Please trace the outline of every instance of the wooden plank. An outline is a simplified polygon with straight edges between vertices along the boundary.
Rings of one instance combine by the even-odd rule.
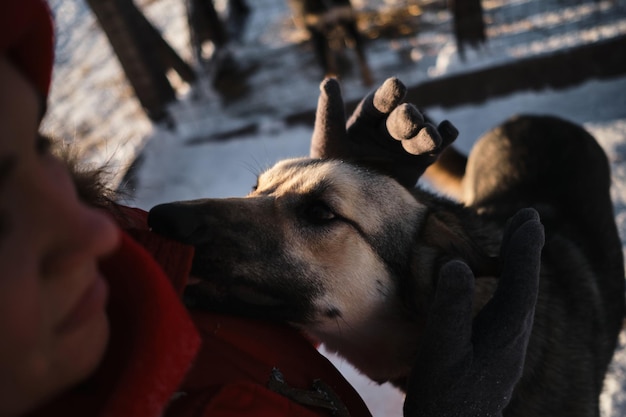
[[[438,106],[447,108],[470,104],[478,104],[488,100],[524,91],[540,91],[548,88],[561,89],[572,87],[592,79],[608,79],[626,75],[626,36],[619,36],[610,39],[554,52],[548,54],[521,59],[470,72],[466,72],[434,79],[412,86],[408,86],[406,101],[413,103],[423,109]],[[315,108],[287,116],[286,124],[314,124]],[[358,100],[346,102],[347,113],[351,113],[358,103]]]
[[[449,107],[482,102],[493,98],[505,96],[516,92],[533,90],[538,91],[549,88],[554,89],[562,89],[578,85],[590,79],[604,79],[626,74],[626,35],[608,40],[560,51],[545,55],[522,59],[472,72],[443,77],[408,88],[407,100],[424,108],[435,106]]]
[[[168,69],[173,68],[188,82],[195,80],[195,74],[189,65],[180,58],[131,0],[86,0],[107,37],[136,95],[147,114],[153,120],[161,120],[167,117],[166,105],[176,99],[176,94],[166,75]]]

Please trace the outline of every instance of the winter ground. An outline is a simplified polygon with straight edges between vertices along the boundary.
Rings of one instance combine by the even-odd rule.
[[[309,50],[292,44],[295,35],[282,0],[258,0],[249,2],[254,8],[246,35],[232,52],[246,75],[241,80],[245,87],[236,99],[225,100],[205,84],[187,91],[181,87],[181,100],[170,109],[177,126],[173,128],[151,124],[136,102],[104,38],[82,0],[51,0],[58,28],[57,56],[50,108],[44,127],[82,149],[85,161],[99,165],[106,161],[111,168],[113,185],[120,183],[129,165],[141,154],[134,175],[131,204],[147,209],[160,202],[203,197],[243,196],[251,189],[257,173],[282,158],[307,155],[311,126],[284,124],[284,117],[293,112],[314,108],[317,99],[319,76]],[[447,28],[449,17],[445,12],[429,13],[420,18],[427,29],[415,36],[392,41],[377,38],[367,46],[377,83],[394,74],[409,85],[438,76],[477,68],[626,33],[626,1],[543,1],[517,0],[505,2],[492,0],[483,2],[488,10],[490,42],[482,52],[471,54],[465,63],[459,62]],[[591,80],[569,89],[523,92],[477,104],[448,109],[428,108],[429,115],[436,120],[447,118],[459,128],[461,135],[455,144],[467,153],[481,133],[516,113],[534,113],[558,115],[581,123],[594,134],[609,156],[613,172],[613,196],[618,224],[626,247],[626,96],[625,77],[606,80]],[[141,1],[148,15],[163,31],[165,36],[184,58],[189,59],[182,2],[170,0]],[[330,355],[332,359],[362,394],[375,416],[401,416],[402,395],[389,386],[378,386],[362,377],[343,361]],[[626,416],[626,335],[622,335],[602,401],[603,417]],[[369,91],[353,77],[344,79],[344,92],[348,99],[361,97]],[[363,9],[393,6],[393,1],[354,1]],[[225,140],[217,139],[252,125],[256,127],[255,133]]]

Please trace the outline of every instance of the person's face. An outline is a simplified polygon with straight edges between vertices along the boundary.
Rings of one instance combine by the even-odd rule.
[[[63,164],[48,152],[38,133],[40,106],[35,90],[6,58],[0,56],[0,415],[20,414],[39,405],[84,379],[93,371],[103,356],[109,334],[105,306],[107,298],[107,286],[97,267],[97,260],[114,249],[119,239],[117,228],[104,214],[81,203],[78,199],[69,175]]]

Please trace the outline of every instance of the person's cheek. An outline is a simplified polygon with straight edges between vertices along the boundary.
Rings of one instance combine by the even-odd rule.
[[[48,155],[42,158],[41,168],[45,177],[39,185],[41,199],[46,201],[46,209],[41,218],[41,227],[50,229],[50,240],[43,253],[40,262],[40,269],[44,283],[45,298],[49,301],[48,313],[57,323],[67,315],[68,310],[97,278],[97,261],[112,251],[117,245],[119,238],[118,229],[110,218],[100,210],[95,209],[86,205],[78,199],[74,184],[64,164],[52,156]]]
[[[4,376],[12,375],[12,383],[18,385],[36,381],[38,377],[46,373],[47,363],[45,357],[47,334],[46,318],[43,313],[45,308],[40,297],[41,289],[32,260],[26,248],[18,258],[16,253],[4,253],[0,258],[0,265],[5,267],[3,276],[0,280],[0,340],[11,343],[2,343],[0,350],[0,367]],[[13,241],[16,249],[21,246],[19,238]],[[12,262],[7,262],[7,255],[12,258]],[[14,262],[15,259],[20,259],[19,263]],[[1,391],[8,387],[0,387]],[[7,381],[1,380],[0,385]]]
[[[46,180],[44,198],[53,209],[49,210],[55,222],[61,227],[71,226],[68,238],[73,239],[81,245],[86,253],[99,258],[109,253],[116,248],[119,241],[119,230],[110,217],[100,210],[88,206],[79,199],[72,179],[65,165],[55,157],[50,155],[44,158],[44,166]]]

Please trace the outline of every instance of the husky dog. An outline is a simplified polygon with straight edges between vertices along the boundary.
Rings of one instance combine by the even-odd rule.
[[[195,200],[159,205],[150,211],[149,222],[154,231],[197,247],[192,272],[199,282],[186,290],[191,306],[286,321],[322,341],[329,350],[338,352],[370,378],[379,382],[390,381],[402,388],[411,369],[441,265],[453,258],[464,259],[476,276],[475,308],[476,312],[491,298],[499,272],[498,254],[506,220],[523,207],[533,207],[539,212],[547,235],[542,257],[539,297],[524,372],[504,415],[508,416],[599,416],[599,397],[624,316],[624,272],[622,250],[609,193],[610,173],[607,157],[591,135],[575,124],[552,117],[524,116],[511,119],[483,136],[467,158],[449,149],[429,171],[435,185],[443,184],[462,204],[419,188],[407,189],[388,176],[362,166],[341,161],[302,158],[282,161],[260,175],[253,191],[245,198]]]

